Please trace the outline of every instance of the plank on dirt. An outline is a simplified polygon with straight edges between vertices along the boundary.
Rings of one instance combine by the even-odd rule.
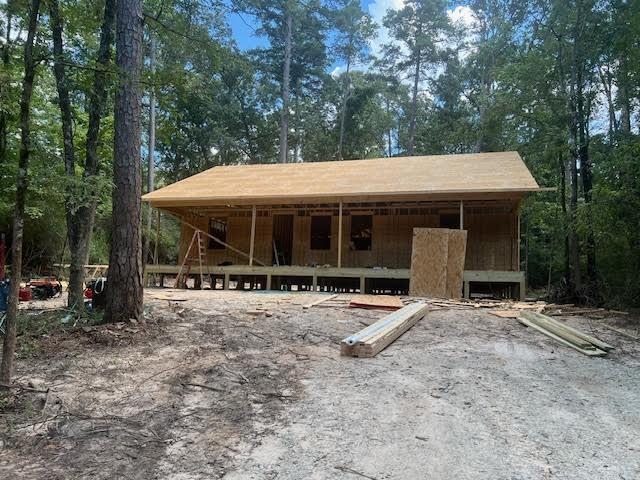
[[[320,304],[326,301],[334,299],[339,296],[337,295],[339,294],[332,294],[334,295],[327,296],[318,300],[311,302],[307,304],[303,305],[303,309],[307,309]]]
[[[406,306],[388,315],[357,333],[346,338],[341,343],[341,355],[370,358],[374,356],[392,343],[422,318],[428,310],[429,306],[422,302],[417,302]]]
[[[585,349],[581,348],[567,340],[563,338],[533,322],[523,317],[518,317],[518,321],[523,324],[534,329],[547,336],[556,340],[564,345],[580,352],[588,356],[593,357],[602,357],[608,353],[603,350],[598,349],[600,348]]]
[[[521,312],[517,310],[492,310],[487,313],[503,318],[519,318],[517,317],[521,315]]]
[[[357,308],[391,310],[398,310],[404,306],[402,300],[398,297],[387,295],[366,295],[354,295],[349,303],[349,307]]]
[[[558,321],[540,313],[532,312],[522,312],[522,315],[529,320],[534,322],[546,328],[549,327],[553,329],[561,329],[569,334],[569,335],[574,336],[602,350],[607,351],[613,350],[615,347],[600,340],[577,329],[573,328],[566,324]]]

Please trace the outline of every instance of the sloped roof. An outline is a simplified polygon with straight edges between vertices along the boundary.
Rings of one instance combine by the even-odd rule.
[[[484,193],[521,193],[541,190],[517,152],[508,152],[381,158],[374,159],[301,163],[247,165],[215,167],[142,196],[144,200],[158,206],[218,205],[238,203],[247,204],[253,202],[262,204],[298,201],[303,202],[307,199],[339,199],[421,195]]]

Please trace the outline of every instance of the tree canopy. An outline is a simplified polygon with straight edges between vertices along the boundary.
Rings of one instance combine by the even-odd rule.
[[[155,188],[217,165],[366,158],[388,156],[518,150],[540,184],[556,191],[531,195],[524,204],[522,220],[522,260],[530,287],[548,290],[551,295],[599,304],[640,305],[640,161],[640,3],[623,0],[530,0],[408,1],[382,18],[373,18],[360,2],[349,0],[203,2],[194,0],[144,2],[144,66],[141,78],[143,125],[147,123],[151,91],[156,105]],[[44,272],[69,256],[75,237],[68,232],[68,215],[94,215],[88,253],[89,263],[107,263],[111,233],[111,204],[116,64],[101,46],[109,1],[59,0],[41,5],[38,32],[34,39],[35,78],[31,104],[31,137],[23,248],[24,265],[28,270]],[[25,72],[23,58],[31,1],[9,0],[0,4],[0,233],[12,233],[20,149],[20,100]],[[158,251],[162,262],[174,262],[177,230],[166,225]],[[253,47],[241,49],[233,25],[243,21],[255,40]],[[149,62],[151,34],[156,40],[155,68],[152,73]],[[147,158],[148,138],[143,132],[142,159]]]

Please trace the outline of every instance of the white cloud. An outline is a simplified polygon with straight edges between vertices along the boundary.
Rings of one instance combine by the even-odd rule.
[[[331,77],[335,79],[339,77],[345,70],[345,67],[341,65],[338,66],[337,65],[331,73],[330,72]]]
[[[371,41],[371,48],[373,55],[378,56],[382,53],[382,46],[390,41],[390,37],[387,29],[382,25],[384,17],[389,9],[399,10],[404,6],[404,0],[375,0],[368,6],[369,13],[374,21],[379,27],[377,36]]]
[[[476,25],[477,20],[472,9],[467,6],[458,6],[451,10],[447,11],[449,18],[453,23],[466,29],[474,29]]]

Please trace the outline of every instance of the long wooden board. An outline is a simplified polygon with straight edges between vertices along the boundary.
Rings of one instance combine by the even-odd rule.
[[[569,341],[563,338],[533,322],[523,317],[519,317],[518,320],[519,322],[540,332],[549,337],[554,339],[559,342],[584,354],[588,356],[605,356],[607,352],[594,347],[593,349],[583,349],[575,345]]]
[[[583,342],[590,344],[602,350],[607,351],[613,350],[615,347],[581,331],[573,328],[566,324],[558,321],[540,313],[527,311],[520,314],[529,320],[530,320],[546,328],[556,329],[560,329],[570,335],[579,339]]]
[[[369,358],[374,356],[387,347],[414,325],[425,315],[428,310],[428,305],[422,302],[418,302],[406,306],[390,314],[371,325],[353,335],[346,338],[341,342],[341,355]]]

